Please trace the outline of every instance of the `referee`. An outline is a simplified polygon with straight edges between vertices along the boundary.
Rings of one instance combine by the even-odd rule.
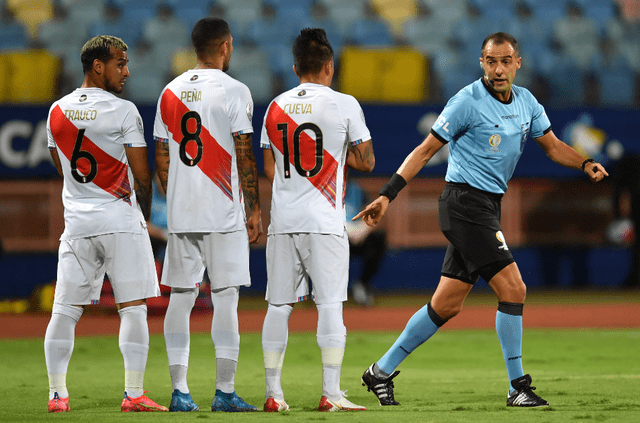
[[[380,196],[353,219],[363,218],[368,225],[375,226],[384,215],[390,202],[444,144],[448,143],[450,154],[445,179],[447,183],[439,201],[439,226],[450,243],[447,249],[438,286],[430,302],[411,317],[402,333],[384,356],[366,370],[362,378],[363,385],[374,392],[381,405],[400,405],[394,398],[392,379],[400,372],[394,370],[410,353],[427,340],[444,324],[459,313],[466,297],[479,277],[487,281],[498,297],[496,328],[507,370],[510,387],[506,406],[529,407],[549,406],[548,402],[534,393],[530,375],[524,373],[522,365],[522,317],[526,288],[500,227],[501,201],[529,134],[553,161],[564,166],[584,171],[594,183],[609,175],[603,166],[591,159],[586,160],[577,152],[556,137],[543,108],[528,90],[512,84],[517,71],[521,65],[517,41],[509,34],[498,32],[488,36],[482,44],[480,64],[485,76],[464,88],[450,99],[426,139],[408,155],[398,170],[380,192]]]

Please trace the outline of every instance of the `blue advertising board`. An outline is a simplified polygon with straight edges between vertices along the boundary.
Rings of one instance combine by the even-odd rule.
[[[640,152],[640,145],[635,139],[636,123],[640,121],[640,111],[636,109],[577,109],[573,110],[547,110],[554,131],[558,137],[606,165],[612,162],[621,151]],[[6,107],[0,107],[0,179],[31,178],[44,178],[56,176],[56,171],[50,159],[46,141],[46,122],[48,107]],[[388,175],[395,172],[409,152],[422,141],[442,107],[408,106],[364,105],[363,109],[373,138],[376,161],[375,175]],[[533,178],[569,178],[577,176],[576,171],[559,166],[551,162],[531,138],[526,144],[523,155],[514,173],[514,177]],[[145,136],[149,145],[150,162],[152,166],[154,149],[152,137],[155,106],[143,106],[139,108],[145,127]],[[266,106],[256,106],[253,120],[255,133],[254,148],[259,167],[262,170],[262,155],[259,149],[259,139]],[[446,148],[421,171],[421,176],[443,176],[446,170]]]

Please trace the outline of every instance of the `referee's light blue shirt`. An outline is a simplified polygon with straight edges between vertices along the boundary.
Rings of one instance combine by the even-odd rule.
[[[461,90],[449,100],[433,127],[431,132],[441,141],[449,144],[449,158],[445,180],[449,182],[465,183],[475,188],[494,193],[503,194],[507,189],[507,183],[512,176],[529,134],[534,138],[540,137],[551,130],[550,122],[543,108],[528,89],[512,85],[509,102],[499,101],[488,89],[481,78]]]

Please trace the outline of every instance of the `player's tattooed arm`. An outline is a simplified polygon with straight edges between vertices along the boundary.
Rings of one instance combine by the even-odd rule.
[[[372,141],[368,140],[347,149],[347,165],[353,169],[364,172],[371,172],[375,165],[375,157],[374,155]]]
[[[256,161],[252,147],[252,134],[241,134],[235,133],[234,136],[238,170],[245,200],[251,214],[247,220],[247,227],[249,235],[249,239],[251,243],[257,242],[262,233],[261,211],[259,199],[258,180],[258,175]]]
[[[167,191],[168,175],[170,161],[169,150],[169,144],[167,139],[161,138],[157,138],[155,158],[156,170],[163,192],[166,194]]]
[[[234,134],[236,152],[238,169],[246,202],[250,210],[260,209],[258,193],[258,181],[256,160],[252,148],[252,134]]]
[[[146,147],[125,147],[129,165],[134,177],[134,187],[138,203],[146,221],[150,219],[150,214],[152,198],[151,177]]]

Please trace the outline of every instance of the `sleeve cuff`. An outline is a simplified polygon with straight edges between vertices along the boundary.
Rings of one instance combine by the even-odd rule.
[[[436,130],[431,129],[430,133],[435,137],[441,142],[444,144],[447,144],[448,142],[449,141],[445,139],[440,135],[436,132],[434,131]]]

